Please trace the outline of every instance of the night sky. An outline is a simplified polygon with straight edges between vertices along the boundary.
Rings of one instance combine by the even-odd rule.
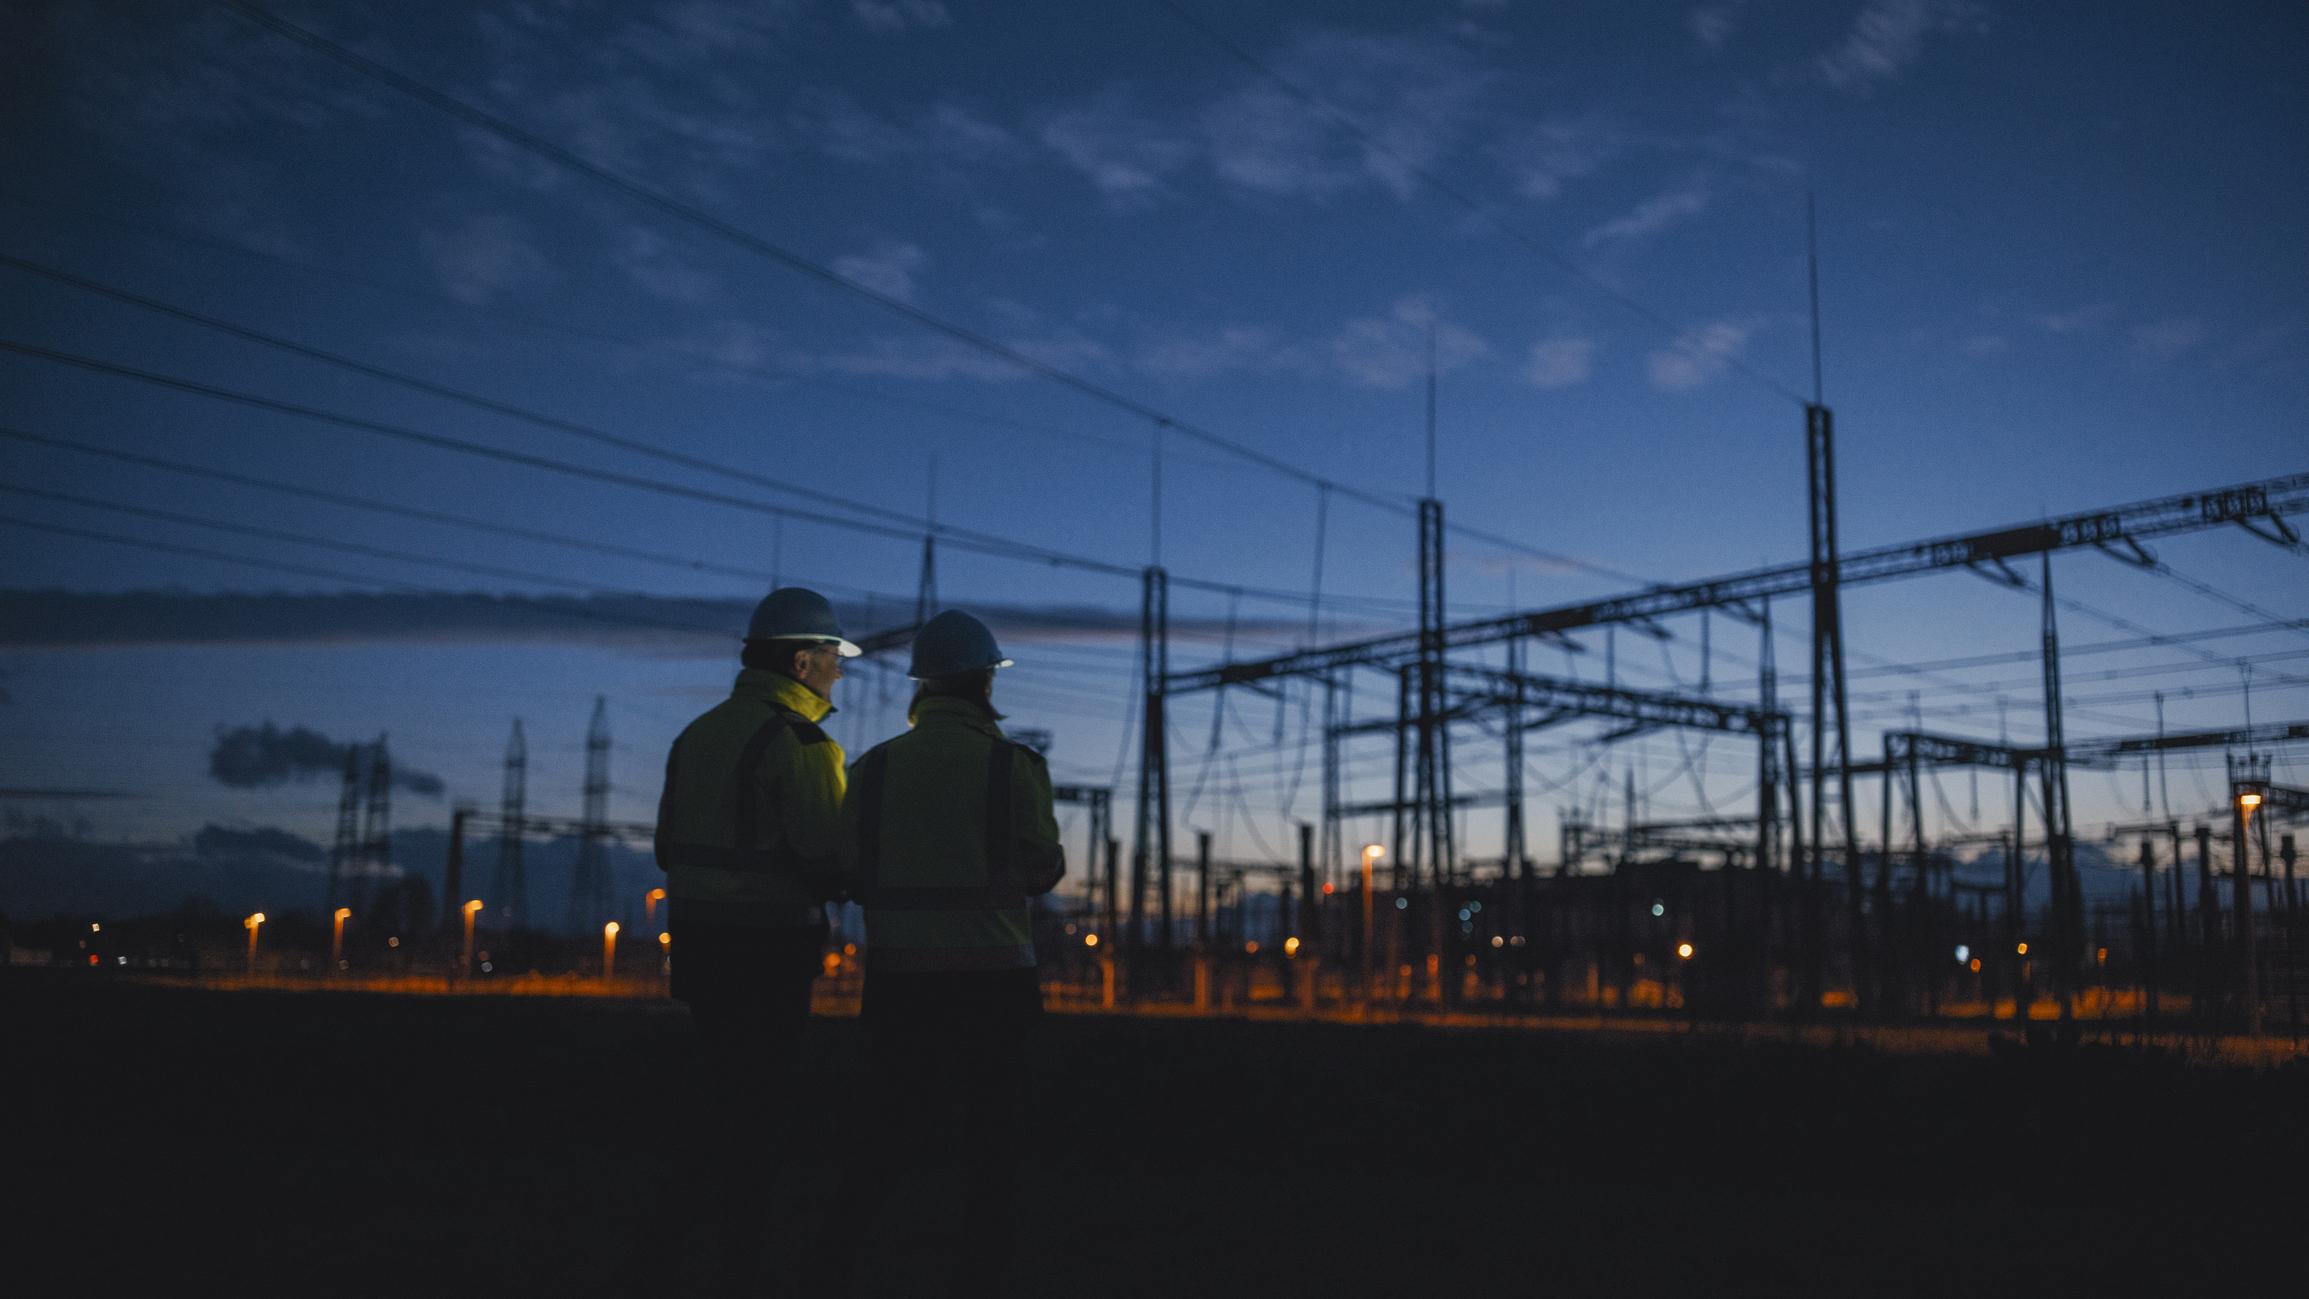
[[[1432,362],[1438,494],[1452,522],[1519,545],[1453,535],[1447,585],[1454,617],[1540,606],[1804,558],[1803,402],[1813,391],[1805,212],[1817,204],[1822,393],[1835,414],[1846,549],[1987,528],[2309,469],[2308,8],[1891,0],[1791,5],[810,2],[286,4],[279,16],[744,237],[716,234],[330,61],[222,5],[12,3],[0,25],[0,401],[0,787],[111,789],[127,799],[9,802],[15,814],[87,818],[96,837],[172,841],[211,823],[329,836],[333,779],[229,789],[207,767],[217,729],[269,722],[347,740],[389,731],[396,760],[442,778],[443,795],[403,794],[400,825],[442,824],[452,799],[493,803],[508,725],[527,722],[533,811],[575,815],[592,700],[608,697],[617,819],[647,819],[669,738],[726,688],[744,609],[776,577],[836,596],[857,633],[909,620],[928,517],[957,535],[936,556],[942,602],[990,612],[1017,664],[997,686],[1013,724],[1050,729],[1058,777],[1127,789],[1139,568],[1157,556],[1175,576],[1176,668],[1410,625]],[[2072,737],[2175,727],[2237,723],[2309,718],[2309,562],[2234,528],[2158,543],[2162,575],[2086,550],[2057,557]],[[1902,723],[2031,743],[2043,734],[2036,598],[1960,572],[1848,592],[1857,752]],[[1173,708],[1177,824],[1216,831],[1224,857],[1284,856],[1317,805],[1314,731],[1297,685],[1282,698],[1197,696]],[[1532,847],[1548,860],[1560,807],[1619,812],[1630,773],[1650,816],[1749,809],[1755,764],[1747,743],[1661,732],[1606,747],[1593,723],[1531,737]],[[1754,629],[1686,616],[1668,641],[1590,633],[1582,655],[1534,650],[1535,670],[1753,697]],[[855,754],[904,724],[901,673],[864,664],[837,688],[835,734]],[[662,596],[648,616],[506,618],[473,594]],[[2143,812],[2138,768],[2075,776],[2079,835]],[[2193,816],[2218,796],[2220,753],[2172,762],[2162,803]],[[1776,606],[1783,697],[1804,695],[1806,611]],[[1937,834],[1974,821],[1973,787],[1949,773],[1930,818]],[[1469,731],[1461,789],[1497,788],[1495,745]],[[1381,795],[1385,744],[1353,748],[1351,797]],[[357,427],[350,420],[576,467],[593,478]],[[579,541],[594,550],[353,505],[344,497]],[[349,617],[345,592],[399,594],[406,623]],[[1496,856],[1498,812],[1479,811],[1462,844]],[[227,533],[134,508],[364,547]],[[160,467],[152,458],[294,487],[306,496]],[[2003,824],[2007,791],[1978,792],[1978,824]],[[2279,752],[2278,780],[2309,785],[2303,754]]]

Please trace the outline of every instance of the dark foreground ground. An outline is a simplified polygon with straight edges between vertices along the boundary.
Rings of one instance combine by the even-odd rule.
[[[1663,1034],[1602,1036],[1063,1016],[1045,1034],[1024,1277],[1026,1293],[1059,1295],[1928,1294],[2206,1293],[2252,1278],[2251,1292],[2286,1293],[2298,1282],[2309,1153],[2309,1069],[2222,1070],[2103,1049],[1934,1059]],[[667,1079],[689,1025],[673,1007],[586,1000],[200,992],[44,971],[0,971],[6,1088],[6,1289],[18,1294],[668,1295]],[[823,1111],[799,1126],[807,1186],[830,1184],[862,1055],[854,1022],[817,1024]],[[885,1294],[913,1290],[903,1259],[870,1267]]]

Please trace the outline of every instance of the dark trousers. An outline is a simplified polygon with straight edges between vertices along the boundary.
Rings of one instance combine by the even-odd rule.
[[[903,1293],[998,1296],[1009,1291],[1025,1224],[1039,1213],[1031,1198],[1025,1119],[1034,1111],[1030,1055],[1042,1011],[1036,970],[965,973],[880,973],[869,959],[862,1011],[871,1073],[851,1129],[856,1136],[827,1261],[838,1271],[894,1274]]]
[[[777,1203],[789,1177],[797,1134],[812,1129],[804,1068],[812,982],[821,969],[824,929],[813,925],[763,929],[705,924],[676,911],[671,921],[674,995],[689,1004],[696,1031],[681,1085],[668,1098],[680,1232],[674,1263],[686,1290],[700,1294],[755,1293],[776,1285],[770,1250],[774,1232],[792,1227],[779,1221]]]

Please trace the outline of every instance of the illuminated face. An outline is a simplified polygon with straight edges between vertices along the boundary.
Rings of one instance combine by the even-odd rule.
[[[832,685],[844,676],[840,654],[834,644],[817,644],[795,655],[796,679],[819,695],[830,698]]]

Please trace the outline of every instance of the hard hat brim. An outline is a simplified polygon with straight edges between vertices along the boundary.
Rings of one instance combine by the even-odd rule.
[[[963,669],[959,671],[932,675],[925,675],[909,672],[907,680],[924,681],[937,680],[945,677],[960,676],[975,671],[1010,668],[1015,665],[1014,660],[1005,658],[976,669]]]
[[[799,641],[831,645],[836,648],[838,655],[843,658],[854,658],[862,656],[863,650],[853,642],[837,637],[829,637],[816,633],[793,633],[780,635],[747,635],[745,641]]]

